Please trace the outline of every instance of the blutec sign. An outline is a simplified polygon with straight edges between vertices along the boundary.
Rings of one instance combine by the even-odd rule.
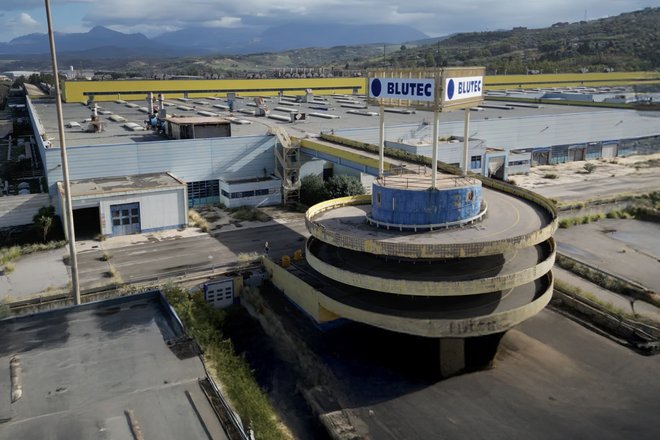
[[[473,77],[467,77],[445,78],[444,96],[444,102],[450,102],[470,98],[481,97],[483,94],[483,76],[475,76]]]
[[[415,101],[434,101],[435,85],[434,79],[422,79],[382,78],[371,78],[369,81],[369,97],[376,98],[405,99]]]

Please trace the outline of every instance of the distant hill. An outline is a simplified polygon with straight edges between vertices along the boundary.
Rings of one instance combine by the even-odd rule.
[[[337,46],[394,43],[401,43],[405,41],[423,39],[429,36],[408,26],[394,25],[351,25],[332,23],[292,23],[286,25],[271,27],[259,36],[259,42],[265,51],[279,51],[293,49],[314,47],[327,48]]]
[[[485,65],[491,72],[524,73],[531,71],[553,72],[557,70],[567,72],[583,69],[600,70],[611,68],[618,70],[643,70],[660,68],[660,8],[655,7],[596,20],[571,23],[561,22],[545,28],[531,29],[520,27],[502,31],[461,33],[428,44],[424,41],[412,41],[417,47],[390,54],[384,64],[403,67],[421,67],[455,65]],[[382,58],[364,61],[361,66],[366,68],[383,64]]]
[[[204,53],[243,54],[267,52],[278,52],[292,49],[313,48],[328,48],[336,46],[362,45],[380,43],[399,43],[409,40],[428,38],[425,34],[407,26],[393,25],[350,25],[335,23],[304,23],[299,22],[271,27],[262,32],[246,28],[229,29],[215,28],[193,28],[170,32],[158,36],[153,40],[173,46],[184,46],[194,51],[191,55]]]
[[[56,46],[58,53],[86,52],[87,55],[93,58],[111,58],[116,56],[141,55],[147,55],[157,50],[159,45],[142,34],[138,33],[132,34],[125,34],[98,25],[85,33],[56,33]],[[35,33],[16,38],[7,43],[0,43],[0,54],[13,54],[24,55],[45,54],[49,52],[48,34]]]
[[[56,45],[58,53],[71,55],[76,54],[92,58],[123,58],[136,56],[151,57],[172,57],[188,55],[229,54],[240,54],[270,52],[277,52],[292,49],[315,47],[326,48],[343,45],[361,45],[375,43],[399,43],[405,40],[427,38],[425,34],[407,26],[389,25],[357,25],[293,23],[287,25],[272,27],[262,32],[249,28],[192,28],[165,33],[151,40],[141,33],[125,34],[100,26],[95,27],[86,33],[56,33]],[[16,38],[7,43],[0,43],[0,55],[24,56],[49,53],[48,35],[35,33]]]
[[[197,27],[193,28],[188,28],[162,34],[152,40],[168,47],[186,48],[189,55],[218,53],[229,54],[246,53],[253,42],[258,35],[258,32],[250,28],[212,28]]]

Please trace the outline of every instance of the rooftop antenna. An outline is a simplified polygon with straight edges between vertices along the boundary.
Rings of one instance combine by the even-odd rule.
[[[65,143],[65,136],[62,109],[61,93],[59,81],[59,76],[54,39],[50,6],[50,0],[45,0],[45,4],[48,27],[48,32],[55,87],[57,115],[60,141],[61,160],[65,198],[64,215],[69,247],[72,282],[72,293],[76,306],[81,303],[80,291],[78,275],[78,269],[72,208],[71,194]]]

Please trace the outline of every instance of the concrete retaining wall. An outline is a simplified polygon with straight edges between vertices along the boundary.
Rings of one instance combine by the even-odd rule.
[[[307,314],[318,323],[321,323],[339,319],[340,317],[324,309],[320,305],[320,298],[322,294],[311,286],[298,277],[267,258],[263,258],[262,262],[266,270],[271,278],[271,282]]]

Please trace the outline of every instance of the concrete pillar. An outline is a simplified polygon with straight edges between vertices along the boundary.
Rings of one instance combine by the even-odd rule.
[[[439,338],[439,356],[440,374],[442,378],[447,378],[461,373],[465,368],[465,347],[463,338]]]

